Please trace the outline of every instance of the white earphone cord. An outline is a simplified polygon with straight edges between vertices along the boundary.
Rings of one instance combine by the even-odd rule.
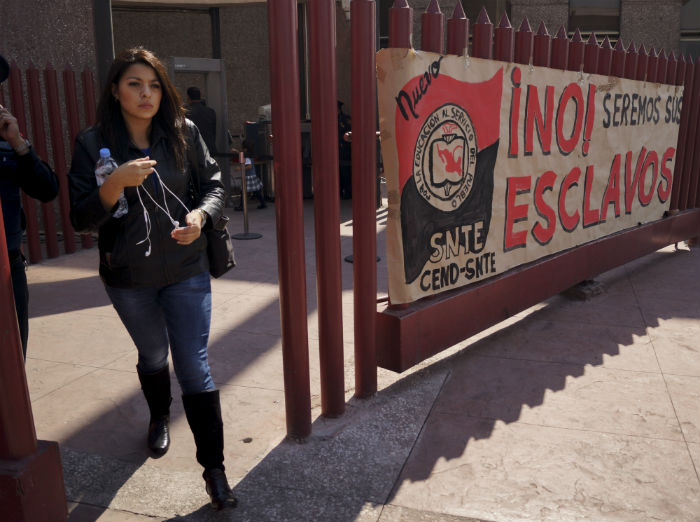
[[[164,191],[162,192],[165,209],[155,200],[145,188],[140,185],[136,187],[139,200],[142,207],[146,228],[146,237],[142,240],[136,243],[138,245],[148,241],[148,247],[144,255],[147,257],[150,256],[151,250],[151,245],[150,236],[151,228],[150,215],[143,202],[140,191],[139,189],[143,189],[144,192],[158,208],[166,214],[175,228],[179,227],[179,222],[173,219],[168,208],[166,196]],[[186,213],[190,212],[186,205],[164,184],[156,169],[154,167],[153,172],[158,180],[161,187],[168,191],[180,204],[185,209]]]

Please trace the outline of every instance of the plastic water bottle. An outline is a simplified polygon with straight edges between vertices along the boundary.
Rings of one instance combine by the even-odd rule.
[[[95,168],[95,174],[98,187],[102,185],[110,173],[118,168],[116,161],[111,156],[110,148],[103,148],[99,150],[100,158],[97,162]],[[117,210],[113,213],[113,217],[118,218],[124,215],[128,212],[128,205],[122,190],[119,197]]]

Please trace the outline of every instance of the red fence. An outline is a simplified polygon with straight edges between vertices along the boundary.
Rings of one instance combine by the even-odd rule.
[[[44,237],[46,257],[53,258],[60,254],[59,243],[62,237],[64,253],[76,252],[75,233],[69,221],[69,206],[66,146],[72,147],[76,135],[82,127],[90,125],[95,119],[94,82],[92,72],[86,68],[81,74],[81,86],[77,85],[75,73],[69,66],[63,70],[60,81],[57,72],[50,63],[41,71],[32,65],[22,72],[14,61],[10,67],[9,88],[9,108],[18,121],[21,133],[29,137],[38,155],[53,166],[59,179],[60,188],[57,210],[54,202],[41,203],[41,226],[36,202],[22,193],[22,203],[27,219],[27,255],[31,263],[40,262],[44,255],[41,245],[41,236]],[[91,248],[92,236],[81,235],[82,248]],[[84,125],[80,125],[79,99],[84,102]],[[0,88],[0,103],[6,106],[4,91]],[[25,99],[28,103],[30,122],[27,121]],[[26,90],[22,85],[22,75],[26,84]],[[44,119],[45,113],[48,117],[48,127]],[[65,110],[61,110],[63,101]]]
[[[631,44],[626,49],[620,39],[613,48],[607,37],[599,44],[593,33],[585,43],[578,29],[570,40],[563,26],[553,38],[542,22],[535,33],[525,18],[516,32],[505,14],[495,29],[483,8],[471,28],[471,54],[469,43],[470,24],[459,2],[447,24],[436,0],[432,0],[422,17],[421,49],[443,53],[454,54],[613,76],[685,86],[669,217],[585,245],[479,283],[406,305],[377,308],[376,284],[375,147],[376,132],[375,7],[374,0],[351,0],[353,155],[353,208],[355,379],[355,395],[362,397],[376,393],[376,365],[400,371],[576,283],[679,240],[697,237],[700,226],[698,164],[700,62]],[[278,236],[302,237],[299,145],[289,137],[298,135],[298,93],[291,89],[297,74],[296,33],[296,0],[278,0],[268,3],[270,37],[272,110],[276,174],[286,178],[287,188],[280,187],[277,214]],[[306,324],[304,291],[296,292],[288,276],[304,264],[303,249],[288,251],[278,248],[288,434],[297,438],[310,434],[309,416],[308,347],[305,329],[284,329],[285,323]],[[337,415],[342,409],[343,378],[334,366],[342,356],[342,346],[337,346],[340,325],[336,314],[319,317],[323,415]],[[335,81],[313,77],[312,115],[314,151],[336,148],[334,134],[322,131],[332,109],[325,98],[335,95]],[[337,242],[324,240],[317,231],[316,242],[320,311],[337,301],[335,286],[337,276]],[[321,55],[334,51],[335,31],[326,18],[333,0],[309,0],[310,35],[315,35],[312,48]],[[413,24],[413,11],[405,0],[396,0],[389,10],[389,46],[409,49]],[[327,212],[316,210],[316,224],[338,229],[337,207],[329,204]],[[338,179],[337,166],[314,170],[314,183],[321,187]],[[293,63],[293,76],[282,78],[276,69],[280,63]],[[332,74],[336,64],[325,62],[326,72]]]

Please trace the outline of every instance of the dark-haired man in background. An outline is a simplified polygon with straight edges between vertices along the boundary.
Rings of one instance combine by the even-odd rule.
[[[205,103],[201,98],[201,93],[199,88],[190,86],[187,90],[188,103],[187,110],[187,118],[194,122],[201,134],[209,151],[212,155],[216,153],[216,112],[211,108],[206,106]]]

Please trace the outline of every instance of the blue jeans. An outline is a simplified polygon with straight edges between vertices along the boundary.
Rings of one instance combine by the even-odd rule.
[[[138,370],[143,373],[157,372],[167,365],[168,350],[170,346],[175,372],[183,394],[187,395],[215,389],[210,373],[207,351],[211,314],[211,290],[209,273],[205,272],[181,282],[158,288],[118,288],[105,286],[106,292],[138,350]]]

